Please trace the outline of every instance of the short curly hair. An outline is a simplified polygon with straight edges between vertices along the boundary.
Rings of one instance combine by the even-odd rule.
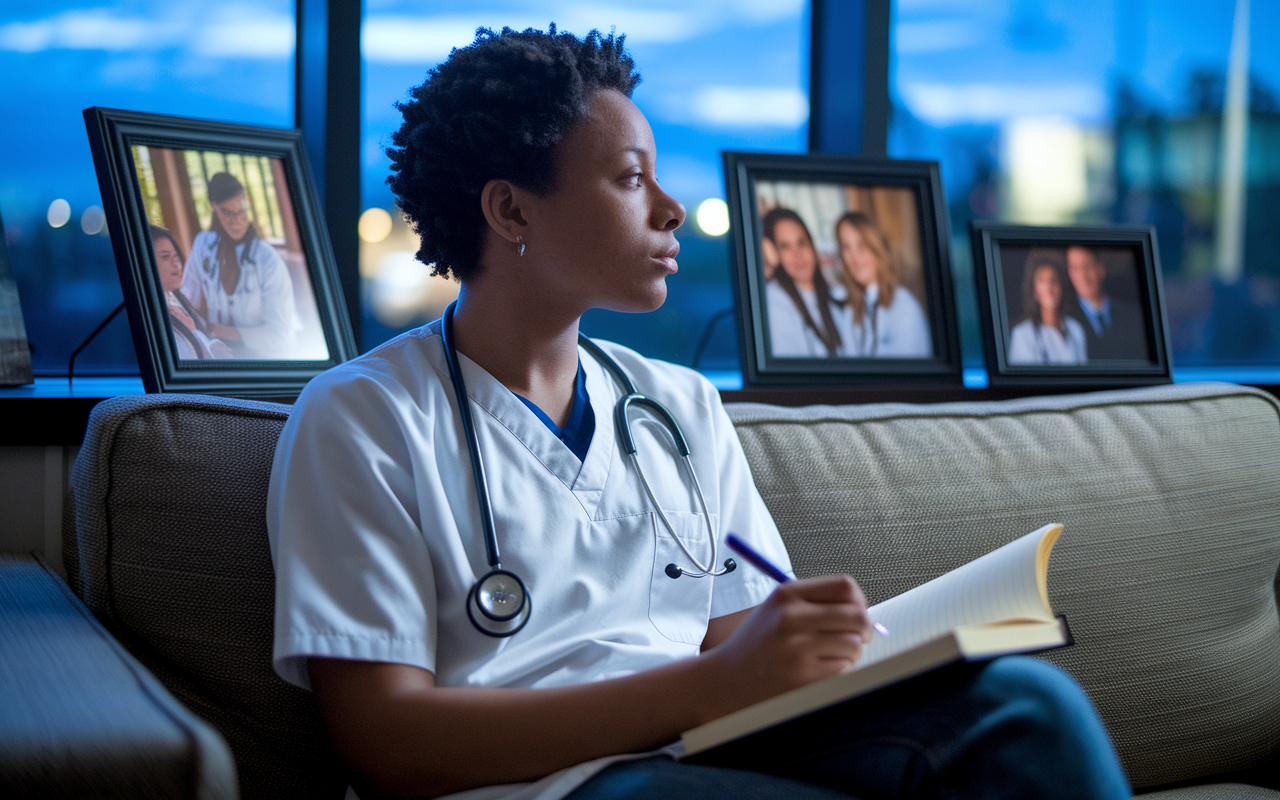
[[[557,30],[553,22],[546,32],[478,29],[474,43],[452,51],[448,59],[428,73],[427,81],[411,90],[411,100],[396,104],[405,121],[393,135],[387,153],[392,162],[389,183],[399,207],[421,240],[417,258],[432,268],[432,274],[464,280],[477,276],[486,225],[479,199],[484,186],[492,179],[504,179],[542,196],[555,188],[553,150],[585,112],[592,92],[611,88],[629,97],[641,79],[624,47],[625,36],[590,31],[583,39]]]

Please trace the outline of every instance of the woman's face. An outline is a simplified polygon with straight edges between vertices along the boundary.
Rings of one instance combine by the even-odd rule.
[[[676,272],[679,247],[673,232],[685,221],[685,208],[660,187],[655,176],[656,148],[650,126],[641,111],[619,91],[599,90],[589,99],[586,114],[555,148],[556,186],[548,195],[527,197],[520,208],[528,223],[526,258],[537,265],[539,282],[549,291],[538,296],[570,301],[574,313],[597,307],[620,311],[651,311],[662,305],[666,296],[666,278]]]
[[[161,237],[153,240],[153,249],[157,262],[157,266],[162,288],[166,292],[176,291],[181,287],[184,273],[184,265],[172,241],[165,237]]]
[[[778,221],[774,227],[773,236],[781,266],[796,283],[807,285],[812,283],[817,264],[816,252],[803,226],[793,220],[784,219]]]
[[[249,226],[249,222],[245,205],[245,198],[242,194],[222,202],[213,204],[213,209],[227,234],[232,239],[238,241],[246,235]]]
[[[837,231],[841,260],[847,275],[863,288],[877,283],[879,265],[877,256],[868,246],[858,227],[846,221],[838,226]]]
[[[1034,295],[1041,309],[1042,317],[1048,312],[1056,314],[1062,299],[1062,288],[1056,270],[1049,266],[1039,266],[1034,273],[1033,285]]]

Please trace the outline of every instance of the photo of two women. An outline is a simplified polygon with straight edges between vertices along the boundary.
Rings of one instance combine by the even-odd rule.
[[[1008,328],[1005,334],[1007,361],[1010,365],[1075,365],[1111,361],[1151,361],[1147,332],[1148,323],[1138,302],[1140,297],[1135,256],[1130,249],[1077,245],[1050,247],[1004,246],[1000,250]]]
[[[927,308],[917,195],[911,188],[772,181],[759,181],[756,185],[767,332],[773,358],[882,358],[917,359],[933,357],[934,348]]]
[[[214,359],[274,360],[326,360],[329,356],[280,158],[230,153],[134,146],[132,150],[159,280],[167,309],[174,350],[179,361]]]

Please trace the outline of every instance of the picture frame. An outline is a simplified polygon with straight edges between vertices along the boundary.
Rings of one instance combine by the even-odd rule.
[[[962,369],[949,250],[948,217],[937,163],[849,155],[724,152],[723,157],[732,235],[732,276],[744,387],[793,386],[961,387]]]
[[[0,217],[0,387],[10,387],[32,384],[34,380],[30,349],[18,291],[8,251],[8,245],[2,221]]]
[[[90,107],[83,112],[144,387],[147,392],[185,392],[292,401],[311,377],[358,354],[351,324],[341,293],[335,261],[299,131]]]
[[[1034,226],[973,221],[971,234],[985,353],[991,386],[1112,388],[1172,383],[1159,256],[1154,227],[1145,225]]]

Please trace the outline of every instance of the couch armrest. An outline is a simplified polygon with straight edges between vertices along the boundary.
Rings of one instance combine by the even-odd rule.
[[[76,798],[82,797],[235,799],[238,795],[235,769],[228,747],[214,730],[187,710],[111,636],[46,563],[33,556],[0,554],[0,721],[0,784],[6,797]]]

